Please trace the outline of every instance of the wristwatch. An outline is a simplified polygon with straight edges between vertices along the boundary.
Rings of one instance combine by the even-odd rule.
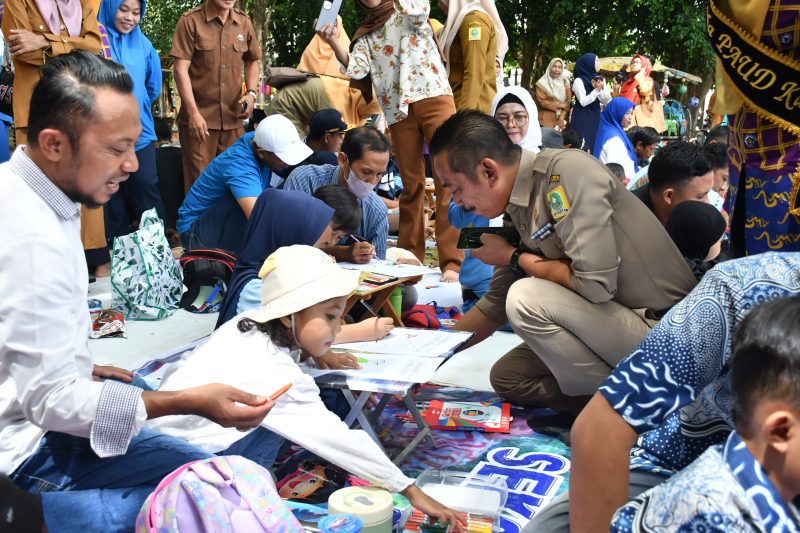
[[[509,268],[512,272],[521,277],[527,277],[528,275],[519,265],[519,260],[524,250],[516,249],[513,253],[510,259]]]
[[[245,93],[246,94],[252,94],[255,100],[257,100],[258,96],[256,91],[253,89],[247,89]]]

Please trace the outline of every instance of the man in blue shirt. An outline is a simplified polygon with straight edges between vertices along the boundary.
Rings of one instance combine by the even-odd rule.
[[[800,294],[800,253],[766,253],[723,263],[709,271],[693,291],[669,311],[634,351],[620,363],[581,413],[572,429],[573,460],[569,496],[557,498],[537,516],[524,531],[581,531],[607,531],[613,512],[629,500],[684,468],[711,446],[723,443],[734,428],[729,364],[734,330],[751,309],[761,302]]]
[[[260,122],[255,132],[247,133],[212,161],[192,186],[179,211],[177,226],[184,249],[188,251],[197,248],[219,248],[238,253],[240,242],[247,220],[260,193],[269,186],[272,172],[290,165],[298,164],[312,154],[312,150],[303,143],[291,122],[281,115],[273,115]]]
[[[284,186],[285,190],[300,190],[312,195],[319,187],[330,184],[339,184],[348,188],[358,199],[363,211],[363,217],[354,242],[352,238],[343,239],[339,245],[330,247],[325,250],[339,261],[359,263],[367,263],[375,256],[385,260],[388,231],[388,214],[386,206],[374,190],[386,170],[390,155],[391,145],[387,137],[375,128],[366,126],[353,129],[346,133],[338,157],[338,165],[309,165],[301,167],[291,173]]]

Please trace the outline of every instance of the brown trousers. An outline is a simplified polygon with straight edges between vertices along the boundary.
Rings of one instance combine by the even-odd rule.
[[[450,96],[439,96],[425,99],[409,105],[408,118],[389,126],[394,150],[403,183],[403,191],[400,197],[400,224],[398,246],[409,250],[420,260],[424,260],[425,250],[424,217],[425,179],[425,164],[423,154],[423,143],[429,142],[438,126],[455,113],[454,99]],[[449,191],[443,188],[438,177],[433,171],[436,199],[436,215],[435,228],[440,268],[458,271],[463,260],[463,253],[456,248],[458,231],[450,225],[447,214],[451,195]]]
[[[230,146],[244,134],[243,126],[237,129],[225,130],[208,130],[209,136],[204,143],[199,142],[192,135],[189,126],[178,124],[178,130],[182,153],[185,192],[186,194],[207,165],[218,155]]]

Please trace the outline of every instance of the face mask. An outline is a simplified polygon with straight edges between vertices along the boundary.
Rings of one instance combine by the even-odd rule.
[[[351,169],[346,180],[348,188],[356,197],[360,199],[368,197],[372,192],[375,186],[370,183],[360,180]]]

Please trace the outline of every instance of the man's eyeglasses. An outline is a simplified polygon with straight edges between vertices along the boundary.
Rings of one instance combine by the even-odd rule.
[[[501,114],[495,115],[496,120],[505,126],[511,122],[516,128],[521,128],[527,124],[529,119],[528,115],[523,113],[516,113],[518,114],[511,115]]]

